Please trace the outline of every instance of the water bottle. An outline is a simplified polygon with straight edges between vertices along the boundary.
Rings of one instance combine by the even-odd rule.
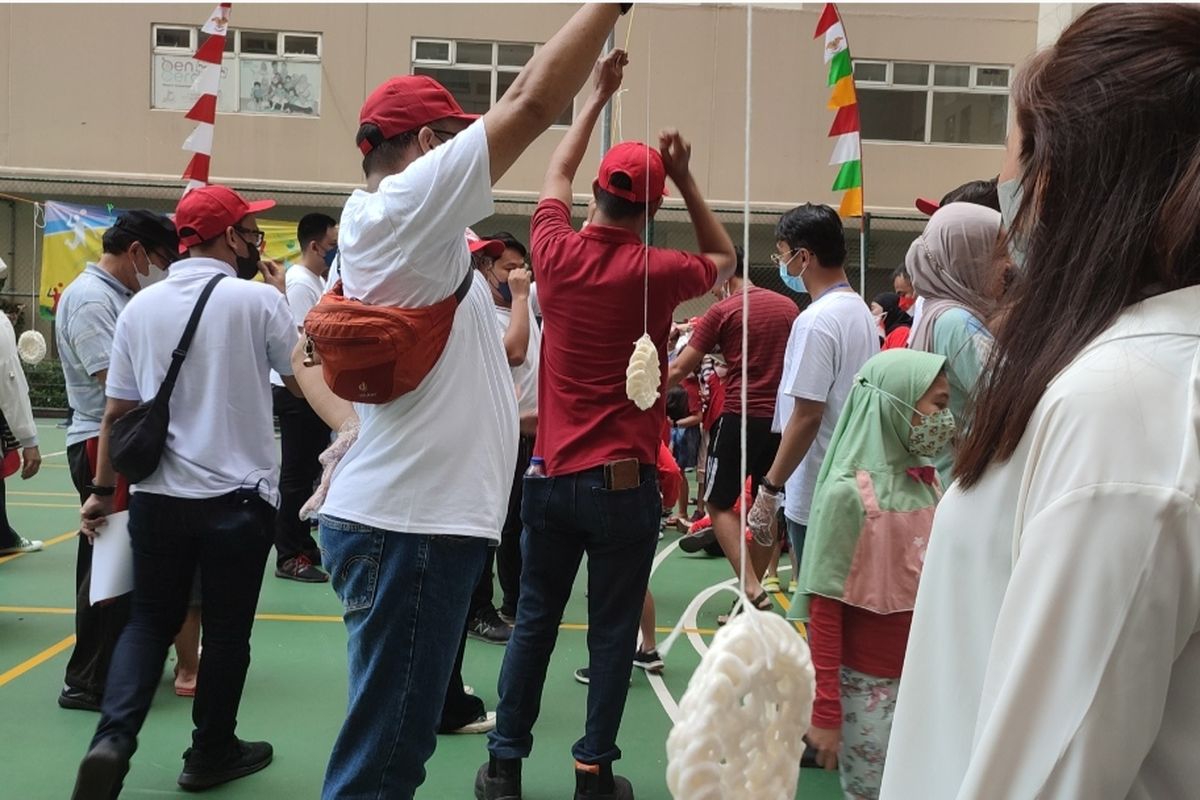
[[[531,460],[530,466],[526,472],[524,477],[545,477],[545,463],[543,458],[535,456]]]

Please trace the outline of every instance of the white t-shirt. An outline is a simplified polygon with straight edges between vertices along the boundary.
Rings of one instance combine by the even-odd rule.
[[[807,526],[813,494],[821,466],[855,377],[864,363],[880,351],[878,328],[869,308],[860,296],[851,292],[833,291],[817,299],[794,321],[785,354],[783,376],[777,399],[773,431],[782,432],[794,409],[796,399],[824,402],[825,406],[819,430],[803,461],[785,483],[785,514],[794,522]]]
[[[298,332],[303,327],[305,318],[311,308],[317,304],[325,290],[323,278],[313,273],[302,264],[297,263],[288,268],[285,277],[286,296]],[[282,387],[284,385],[277,372],[272,370],[270,378],[273,385]]]
[[[541,329],[534,315],[532,297],[527,301],[530,305],[529,316],[529,338],[525,361],[519,365],[510,367],[515,385],[519,414],[523,416],[537,413],[538,370],[540,361]],[[495,310],[502,341],[510,323],[512,313],[509,309],[496,306]]]
[[[1200,373],[1200,286],[1147,299],[1128,309],[1047,386],[1012,457],[991,467],[968,491],[955,483],[938,506],[922,574],[882,784],[884,800],[1006,800],[1010,798],[1167,800],[1196,797],[1200,779],[1200,568],[1200,450],[1197,446]]]
[[[475,273],[472,287],[457,310],[446,348],[437,364],[417,389],[384,405],[354,405],[362,424],[359,436],[336,469],[322,514],[389,531],[483,537],[497,541],[507,508],[518,438],[516,391],[499,336],[491,293],[481,274]],[[346,296],[379,305],[425,307],[452,296],[472,267],[464,229],[493,213],[487,141],[483,123],[479,120],[450,141],[414,161],[404,172],[384,179],[376,192],[356,191],[345,205],[340,222],[338,262]]]
[[[168,278],[135,294],[117,320],[106,384],[107,397],[145,403],[157,393],[199,295],[210,278],[221,272],[229,276],[217,285],[205,307],[170,400],[170,419],[166,448],[157,471],[133,490],[185,498],[208,498],[227,494],[240,488],[255,488],[271,504],[278,505],[278,449],[274,439],[268,370],[291,375],[290,357],[297,333],[284,295],[266,284],[236,279],[232,266],[211,258],[188,258],[172,265]]]

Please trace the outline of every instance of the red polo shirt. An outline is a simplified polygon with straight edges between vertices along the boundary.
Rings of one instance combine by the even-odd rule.
[[[531,251],[537,275],[539,300],[543,313],[543,331],[538,390],[539,405],[537,451],[545,460],[547,475],[565,475],[597,467],[618,459],[637,458],[642,464],[655,464],[665,412],[665,393],[651,409],[641,412],[625,394],[626,371],[635,342],[647,331],[658,349],[664,385],[666,378],[666,351],[673,311],[681,303],[711,290],[718,276],[715,264],[699,254],[644,246],[637,234],[624,229],[591,225],[577,233],[571,226],[569,208],[557,199],[542,200],[531,221]],[[648,320],[644,329],[643,308],[644,286],[647,258],[649,271]]]

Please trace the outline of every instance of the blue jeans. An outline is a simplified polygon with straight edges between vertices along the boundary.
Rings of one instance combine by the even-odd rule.
[[[642,465],[640,486],[623,490],[605,490],[602,470],[592,470],[567,476],[526,478],[524,487],[522,552],[523,564],[516,625],[508,645],[500,675],[496,728],[489,736],[489,751],[499,759],[517,759],[529,756],[533,742],[532,729],[539,714],[546,673],[564,611],[583,555],[588,555],[588,642],[590,679],[585,734],[571,749],[576,760],[589,764],[609,763],[621,757],[616,741],[628,691],[639,622],[657,540],[662,506],[654,467]]]
[[[116,644],[103,695],[102,713],[93,744],[112,737],[133,748],[160,680],[168,649],[184,620],[198,566],[200,575],[203,647],[193,708],[193,748],[218,760],[235,744],[236,719],[250,658],[249,641],[268,552],[271,546],[274,509],[254,493],[237,493],[210,499],[188,499],[138,492],[130,498],[129,529],[133,552],[134,585],[131,617]]]
[[[786,521],[787,534],[790,546],[795,556],[795,560],[798,570],[802,560],[807,530],[807,525],[801,524],[789,518],[785,517]],[[799,576],[798,571],[797,574],[792,576],[792,580],[797,580]]]
[[[389,532],[323,515],[320,536],[323,559],[343,608],[348,637],[349,700],[346,719],[335,743],[326,772],[323,800],[408,800],[425,779],[425,763],[433,753],[446,690],[465,626],[470,595],[484,564],[490,542],[481,538]]]

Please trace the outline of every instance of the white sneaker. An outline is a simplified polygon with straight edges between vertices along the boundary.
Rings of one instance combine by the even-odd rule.
[[[40,540],[28,540],[23,537],[19,537],[16,545],[4,548],[0,548],[0,556],[22,553],[28,553],[40,551],[44,548],[44,542]]]
[[[467,724],[460,728],[448,732],[451,734],[480,734],[489,732],[495,728],[496,722],[496,712],[485,712],[485,714],[473,722]]]
[[[472,686],[464,684],[463,687],[463,694],[470,696],[475,696],[475,690]]]

